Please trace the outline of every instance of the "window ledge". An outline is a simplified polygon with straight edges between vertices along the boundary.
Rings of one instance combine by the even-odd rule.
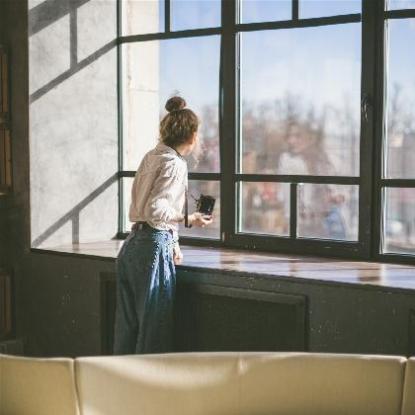
[[[409,290],[415,290],[415,266],[341,260],[314,257],[267,253],[259,253],[233,249],[181,246],[184,256],[184,261],[178,268],[187,269],[214,270],[244,273],[266,276],[276,276],[289,279],[293,278],[328,282],[364,285],[388,288],[395,288]],[[32,249],[33,252],[52,253],[74,256],[79,256],[114,261],[123,242],[122,240],[111,240],[102,242],[86,243],[40,249]]]

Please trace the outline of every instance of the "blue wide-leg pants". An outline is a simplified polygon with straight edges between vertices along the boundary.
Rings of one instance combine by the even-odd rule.
[[[117,271],[117,286],[116,309],[114,336],[114,354],[155,353],[160,353],[172,351],[173,321],[173,307],[175,291],[176,277],[173,259],[173,246],[174,242],[172,234],[168,231],[159,230],[146,226],[142,229],[132,230],[123,245],[116,261]]]

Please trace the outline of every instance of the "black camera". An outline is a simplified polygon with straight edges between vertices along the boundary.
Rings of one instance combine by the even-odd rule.
[[[215,204],[216,199],[212,196],[206,195],[201,194],[199,198],[200,199],[196,199],[196,203],[197,211],[203,214],[204,215],[211,216],[213,212]]]

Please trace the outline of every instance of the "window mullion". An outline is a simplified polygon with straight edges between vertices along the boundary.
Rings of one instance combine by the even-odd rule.
[[[236,13],[236,0],[229,0],[227,1],[222,1],[222,22],[223,28],[221,42],[220,81],[220,138],[222,182],[221,183],[221,215],[222,219],[221,232],[221,238],[226,244],[230,238],[235,232],[236,212],[236,203],[234,179],[236,155],[235,147],[236,115],[235,97],[236,85],[236,35],[235,31]]]
[[[374,2],[367,0],[367,7],[372,8],[368,11],[371,15],[371,23],[367,30],[371,36],[369,47],[374,53],[372,73],[367,75],[372,77],[371,81],[374,92],[374,111],[373,130],[371,136],[372,141],[370,149],[372,155],[367,161],[371,167],[372,179],[367,185],[363,185],[361,191],[366,189],[371,190],[372,201],[371,206],[371,230],[370,237],[371,257],[375,259],[379,258],[381,235],[382,209],[382,200],[381,183],[383,163],[382,162],[384,131],[384,76],[385,72],[384,45],[384,16],[385,0],[381,0]]]
[[[165,5],[164,3],[165,9],[165,32],[168,33],[171,31],[171,0],[165,0]]]
[[[374,201],[372,191],[374,180],[374,169],[373,171],[375,137],[379,136],[375,132],[375,123],[378,118],[377,108],[380,97],[377,88],[377,82],[376,75],[378,74],[377,61],[377,43],[379,40],[376,32],[377,22],[377,2],[373,2],[369,0],[363,0],[362,5],[362,55],[361,90],[361,124],[360,147],[360,167],[359,212],[359,240],[362,244],[365,256],[369,257],[374,244],[373,231],[376,224],[372,221],[373,215]]]
[[[299,18],[299,0],[292,0],[292,20],[298,20]]]
[[[298,184],[296,183],[291,183],[290,186],[290,237],[294,239],[297,238],[297,194]]]

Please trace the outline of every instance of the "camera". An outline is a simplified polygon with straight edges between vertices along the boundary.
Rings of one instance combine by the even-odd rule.
[[[212,196],[206,195],[201,194],[199,198],[197,199],[196,200],[196,205],[197,211],[207,216],[211,216],[213,212],[215,204],[216,199]]]

